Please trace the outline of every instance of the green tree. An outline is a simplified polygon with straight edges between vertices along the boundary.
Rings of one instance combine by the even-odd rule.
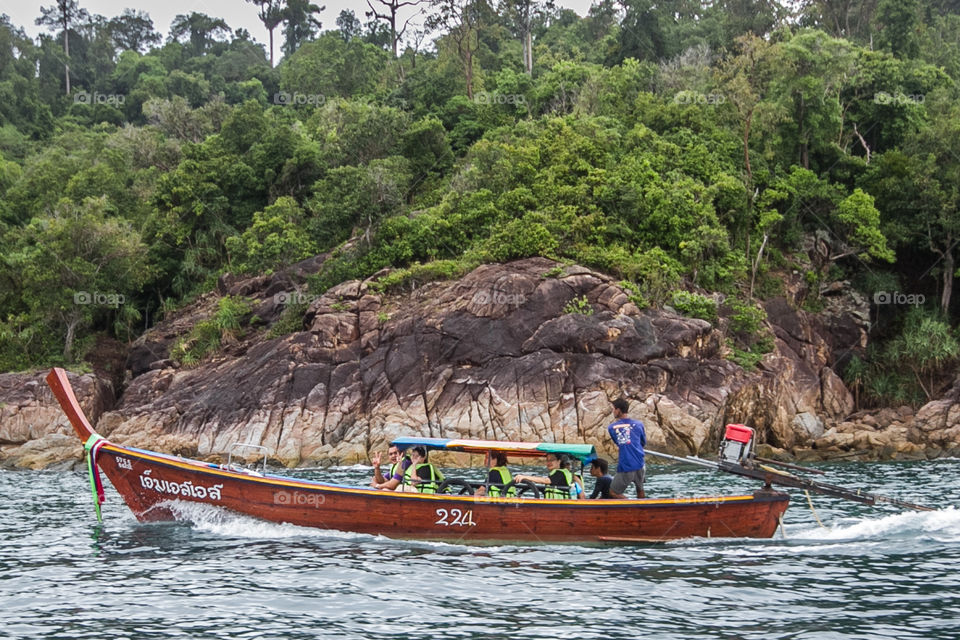
[[[226,247],[229,253],[232,269],[239,273],[257,273],[274,270],[301,260],[315,253],[315,248],[303,227],[304,214],[295,200],[286,196],[280,198],[263,211],[254,213],[252,225],[240,235],[226,238]]]
[[[317,40],[305,43],[286,59],[280,70],[281,75],[280,88],[291,95],[297,93],[313,97],[313,103],[332,102],[335,97],[360,97],[374,94],[390,55],[378,47],[356,39],[346,42],[336,34],[327,32],[321,35]]]
[[[960,237],[960,217],[957,213],[960,202],[960,162],[951,142],[960,132],[960,110],[952,92],[936,92],[925,102],[931,117],[926,124],[907,139],[903,150],[888,151],[864,178],[864,184],[876,194],[891,233],[899,243],[929,256],[930,266],[924,271],[940,280],[940,311],[945,316],[950,312],[956,268],[956,245]]]
[[[177,14],[171,24],[169,37],[170,41],[178,41],[185,37],[190,44],[193,54],[197,56],[203,55],[214,41],[219,38],[230,34],[230,28],[224,20],[219,18],[213,18],[203,13],[193,12],[189,14]]]
[[[406,199],[411,179],[408,160],[401,157],[393,156],[388,158],[372,160],[367,166],[344,166],[333,169],[321,180],[314,185],[314,196],[307,205],[313,214],[306,226],[320,250],[327,250],[355,235],[361,236],[369,240],[377,223],[382,219],[398,213]]]
[[[835,37],[848,39],[852,41],[865,42],[870,40],[872,21],[877,8],[877,0],[802,0],[800,7],[801,13],[807,23],[811,25],[825,30]]]
[[[501,0],[501,12],[507,20],[514,35],[520,39],[523,53],[523,65],[527,75],[532,75],[533,69],[533,34],[535,22],[542,19],[556,9],[553,0]]]
[[[352,10],[344,9],[339,14],[335,22],[342,38],[347,42],[360,36],[362,32],[362,25]]]
[[[79,6],[78,0],[57,0],[56,4],[48,7],[41,7],[41,16],[35,21],[38,26],[46,26],[53,31],[60,30],[63,34],[63,44],[65,57],[64,64],[65,93],[70,96],[71,90],[69,59],[70,61],[69,34],[71,29],[89,19],[89,13]]]
[[[313,39],[322,27],[322,23],[313,16],[323,11],[325,7],[310,3],[309,0],[286,0],[286,6],[283,11],[283,19],[285,23],[284,33],[285,37],[283,48],[284,55],[290,56],[306,42]]]
[[[445,30],[445,39],[456,52],[462,66],[464,76],[466,95],[469,100],[474,99],[474,57],[480,46],[480,31],[490,11],[486,0],[431,0],[435,13],[429,17],[427,23],[429,28]]]
[[[618,62],[627,58],[658,61],[672,56],[675,52],[672,48],[676,43],[669,42],[661,21],[673,19],[652,0],[626,0],[621,3],[626,10],[621,22]]]
[[[78,331],[92,323],[98,315],[109,309],[118,310],[141,287],[147,277],[146,249],[137,233],[128,224],[111,214],[105,198],[85,200],[80,206],[64,201],[59,204],[53,216],[33,220],[23,231],[8,262],[18,271],[19,286],[24,303],[35,323],[41,324],[63,336],[63,362],[74,362],[74,344]]]
[[[841,252],[830,256],[832,262],[850,255],[856,255],[862,260],[880,259],[891,263],[896,260],[893,251],[887,247],[886,239],[880,229],[880,216],[873,197],[857,188],[852,194],[838,204],[835,215],[845,240]]]
[[[724,92],[736,110],[742,131],[742,149],[747,190],[752,193],[754,187],[753,170],[751,162],[751,138],[756,120],[761,119],[768,125],[783,119],[782,107],[768,98],[773,84],[781,72],[790,74],[789,62],[783,59],[780,46],[754,36],[749,35],[738,39],[737,54],[728,58],[721,66],[719,73]]]
[[[916,32],[920,15],[920,0],[879,0],[876,13],[876,21],[878,25],[877,41],[880,47],[901,58],[915,58],[919,50]]]
[[[415,7],[420,5],[426,0],[366,0],[370,11],[366,12],[367,17],[384,23],[389,27],[390,41],[394,59],[399,57],[399,43],[411,21],[419,12],[413,15],[401,24],[399,17],[400,11],[408,7]],[[401,80],[404,78],[401,65]]]
[[[441,176],[452,166],[454,158],[446,133],[441,121],[434,116],[428,116],[410,125],[403,134],[402,144],[402,153],[409,160],[415,184],[419,184]]]
[[[153,22],[147,13],[130,9],[125,9],[120,16],[112,18],[109,23],[109,28],[114,41],[122,51],[129,51],[142,52],[145,48],[159,43],[162,39],[161,35],[154,30]]]
[[[274,65],[274,30],[284,19],[284,0],[245,0],[258,6],[258,16],[268,31],[269,37],[269,61],[271,69]]]

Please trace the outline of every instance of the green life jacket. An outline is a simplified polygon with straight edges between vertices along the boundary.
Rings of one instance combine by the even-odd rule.
[[[489,471],[499,474],[500,479],[498,484],[505,485],[512,481],[512,474],[506,466],[500,466],[496,467],[492,467]],[[497,497],[501,496],[502,490],[500,486],[488,486],[488,495],[491,497]],[[512,497],[516,496],[516,491],[515,487],[512,487],[507,490],[505,496]]]
[[[409,456],[404,455],[399,462],[390,464],[389,474],[386,478],[387,482],[388,481],[393,478],[395,474],[399,473],[401,476],[401,482],[403,482],[404,474],[403,470],[403,466],[404,462],[409,462]]]
[[[410,465],[404,475],[404,484],[409,484],[415,488],[418,492],[428,494],[436,494],[439,484],[445,479],[442,474],[432,463],[422,463],[417,465]],[[421,481],[414,485],[411,481],[414,473],[425,466],[429,471],[429,480],[422,479],[419,473],[416,475]]]
[[[547,485],[544,491],[544,497],[547,499],[570,499],[570,488],[574,482],[573,474],[570,470],[557,468],[549,474],[549,478],[553,478],[558,473],[562,474],[563,480],[562,487],[554,484]]]

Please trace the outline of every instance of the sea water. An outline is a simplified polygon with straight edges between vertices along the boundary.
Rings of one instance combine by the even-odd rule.
[[[825,482],[856,487],[938,507],[934,512],[914,512],[888,506],[874,507],[813,495],[813,512],[802,492],[793,491],[782,529],[771,539],[694,539],[638,546],[475,546],[409,541],[267,523],[205,505],[179,504],[180,523],[139,524],[108,483],[103,524],[97,524],[85,474],[74,472],[0,472],[0,638],[228,638],[232,639],[331,638],[730,638],[960,638],[960,459],[921,462],[820,464]],[[757,483],[707,470],[652,467],[646,489],[652,498],[751,491]],[[370,479],[368,467],[291,473],[315,479],[362,484]],[[470,477],[480,472],[444,470],[446,474]]]

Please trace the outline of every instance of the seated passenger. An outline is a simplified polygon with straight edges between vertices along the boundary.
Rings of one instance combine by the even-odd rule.
[[[485,485],[478,488],[475,494],[481,496],[500,497],[502,494],[512,498],[516,496],[516,489],[511,487],[503,494],[503,486],[508,484],[513,480],[512,475],[507,466],[507,455],[503,452],[497,451],[488,453],[488,464],[491,465],[488,474]]]
[[[409,491],[432,494],[436,493],[440,483],[444,480],[443,474],[432,464],[427,461],[426,448],[420,444],[410,449],[411,464],[404,473],[403,484],[403,491]]]
[[[388,449],[388,454],[391,464],[388,476],[385,478],[381,472],[381,456],[380,452],[375,453],[371,460],[374,467],[374,479],[371,483],[371,486],[377,489],[390,490],[394,490],[402,484],[404,472],[409,468],[411,463],[409,455],[403,455],[396,445],[391,445]]]
[[[590,471],[590,475],[596,478],[596,482],[593,492],[590,497],[592,499],[611,499],[610,488],[613,478],[608,472],[609,464],[604,458],[597,458],[592,463]]]
[[[558,456],[549,452],[545,457],[548,473],[546,477],[540,476],[518,475],[513,478],[515,482],[529,481],[540,484],[547,485],[544,491],[544,497],[550,499],[566,499],[571,498],[571,489],[575,483],[574,475],[570,470],[561,467],[561,459],[569,467],[569,459],[563,453]]]
[[[569,487],[570,497],[573,499],[585,499],[585,492],[583,486],[583,480],[581,476],[573,473],[573,482]],[[565,456],[560,456],[560,465],[561,469],[570,470],[571,463],[569,457]]]

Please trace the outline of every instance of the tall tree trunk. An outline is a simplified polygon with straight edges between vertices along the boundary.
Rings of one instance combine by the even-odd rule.
[[[532,33],[529,27],[526,31],[524,41],[524,61],[527,74],[532,75],[533,60],[532,59]]]
[[[755,286],[756,277],[765,247],[769,237],[769,234],[765,233],[763,237],[762,243],[755,260],[752,265],[751,272],[751,277],[748,296],[748,301],[753,299],[753,294]]]
[[[396,28],[396,14],[394,13],[391,18],[390,26],[391,28],[391,37],[394,60],[398,58],[398,38]]]
[[[952,294],[952,290],[954,278],[955,262],[952,246],[948,246],[944,254],[943,288],[940,305],[942,313],[946,316],[949,311]]]
[[[67,363],[72,363],[72,349],[76,328],[79,323],[79,318],[71,318],[68,323],[64,349],[64,361]]]
[[[752,171],[750,163],[749,150],[749,143],[751,124],[753,112],[751,108],[745,119],[745,124],[744,128],[743,141],[745,164],[747,175],[748,189],[752,187]]]
[[[269,44],[270,50],[269,55],[271,68],[275,67],[274,66],[274,37],[273,35],[274,29],[269,29]]]
[[[799,139],[799,153],[801,166],[805,169],[809,170],[809,145],[806,139],[806,129],[804,125],[805,111],[805,100],[802,94],[800,96],[800,112],[797,120],[800,124]]]
[[[71,92],[69,65],[69,58],[70,56],[69,51],[68,28],[64,27],[64,45],[66,58],[65,63],[65,79],[66,93],[68,96]]]
[[[469,47],[465,49],[464,60],[466,87],[468,100],[473,100],[473,91],[472,82],[473,78],[472,61],[472,51]]]

